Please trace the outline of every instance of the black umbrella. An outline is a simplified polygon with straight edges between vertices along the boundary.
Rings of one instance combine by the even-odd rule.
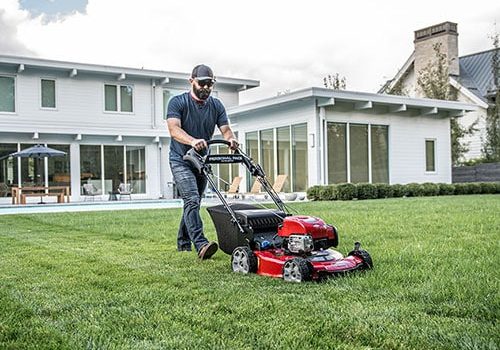
[[[65,156],[67,152],[56,150],[39,144],[28,148],[21,151],[10,154],[9,156],[23,158],[33,158],[39,160],[46,157],[58,157]]]

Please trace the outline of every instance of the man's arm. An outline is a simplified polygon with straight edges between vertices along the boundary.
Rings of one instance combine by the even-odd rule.
[[[230,148],[234,150],[238,148],[239,144],[232,130],[228,124],[221,126],[220,129],[222,135],[224,139],[230,142],[231,144]]]
[[[172,138],[179,142],[183,144],[189,145],[199,151],[203,149],[208,147],[206,141],[202,139],[196,139],[190,135],[182,129],[180,119],[176,118],[168,118],[167,123],[168,129]]]

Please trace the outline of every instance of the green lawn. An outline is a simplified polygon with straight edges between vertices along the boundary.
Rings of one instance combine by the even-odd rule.
[[[366,201],[297,203],[293,205],[300,213],[318,216],[337,226],[340,233],[339,251],[347,254],[355,240],[360,240],[373,257],[375,270],[319,283],[289,284],[280,280],[255,275],[245,276],[231,273],[229,256],[219,251],[212,260],[200,262],[194,253],[175,252],[176,233],[180,210],[122,211],[0,216],[0,349],[7,349],[384,349],[496,349],[500,347],[499,245],[500,239],[500,195],[476,195],[441,197],[407,198]],[[204,220],[209,238],[216,238],[213,226],[204,208]]]

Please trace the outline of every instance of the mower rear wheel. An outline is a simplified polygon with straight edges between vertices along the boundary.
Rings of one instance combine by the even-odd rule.
[[[300,283],[304,281],[310,281],[312,278],[312,271],[309,262],[305,259],[298,257],[285,261],[283,268],[283,279],[288,282]]]
[[[232,268],[233,272],[241,273],[246,274],[250,273],[254,273],[257,271],[258,263],[257,258],[253,252],[249,247],[245,246],[241,246],[234,249],[231,259]]]

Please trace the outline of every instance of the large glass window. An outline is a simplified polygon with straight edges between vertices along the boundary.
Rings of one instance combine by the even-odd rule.
[[[104,146],[104,174],[105,178],[104,183],[104,190],[106,193],[108,192],[117,190],[120,184],[124,182],[124,150],[123,146]]]
[[[368,125],[350,124],[349,128],[350,136],[349,134],[350,157],[350,167],[351,183],[363,183],[369,181],[368,166]]]
[[[101,145],[80,145],[80,160],[81,182],[82,185],[86,183],[92,183],[98,189],[102,190],[101,150]]]
[[[126,146],[127,172],[127,182],[131,184],[134,193],[146,193],[145,170],[145,148],[136,146]]]
[[[370,129],[371,135],[371,155],[372,177],[372,183],[389,183],[388,148],[388,126],[378,125],[371,125]]]
[[[45,186],[44,169],[44,158],[31,158],[21,157],[21,184],[24,186]],[[23,150],[35,146],[32,144],[21,144],[21,150]]]
[[[308,183],[308,167],[307,144],[307,125],[305,122],[304,124],[292,125],[292,161],[293,167],[292,171],[293,175],[293,183],[292,185],[293,191],[306,191]]]
[[[329,183],[337,183],[348,182],[357,183],[369,181],[369,171],[371,168],[371,179],[372,183],[389,183],[389,159],[388,126],[380,125],[349,124],[343,123],[327,122],[327,129],[328,155],[328,177]],[[368,144],[368,132],[370,132],[370,144]],[[369,164],[369,156],[371,153],[371,164]],[[348,178],[348,168],[351,172]]]
[[[15,79],[12,77],[0,76],[0,112],[15,112]]]
[[[290,126],[285,127],[277,128],[277,157],[278,175],[288,175],[287,179],[283,187],[283,192],[290,192],[291,186],[290,187],[291,161],[290,136]]]
[[[53,157],[47,158],[48,162],[48,174],[49,186],[70,186],[70,149],[69,145],[47,145],[51,148],[65,152],[66,152],[66,155],[61,157]]]
[[[269,129],[260,131],[260,139],[261,159],[260,163],[264,170],[268,179],[270,184],[274,183],[275,176],[274,171],[274,142],[273,129]]]
[[[55,80],[43,79],[41,79],[41,107],[44,108],[55,108],[56,106],[56,97],[55,84]]]
[[[119,85],[121,86],[106,84],[104,85],[105,103],[105,111],[131,112],[133,112],[133,87],[130,85]],[[119,105],[120,109],[117,109]]]
[[[346,123],[335,123],[327,122],[328,162],[328,183],[343,183],[347,182],[347,146]]]
[[[258,140],[258,132],[254,131],[256,132],[252,132],[246,133],[246,137],[245,141],[246,147],[246,153],[255,163],[259,163],[259,158],[258,151],[259,147]],[[249,172],[247,170],[247,188],[250,189],[252,185],[254,180],[253,179]]]
[[[435,140],[425,140],[425,146],[426,166],[426,171],[428,172],[432,172],[436,171],[435,160]]]
[[[9,157],[10,154],[17,151],[17,144],[0,144],[0,197],[11,196],[11,192],[10,188],[18,184],[18,162],[17,158]]]

